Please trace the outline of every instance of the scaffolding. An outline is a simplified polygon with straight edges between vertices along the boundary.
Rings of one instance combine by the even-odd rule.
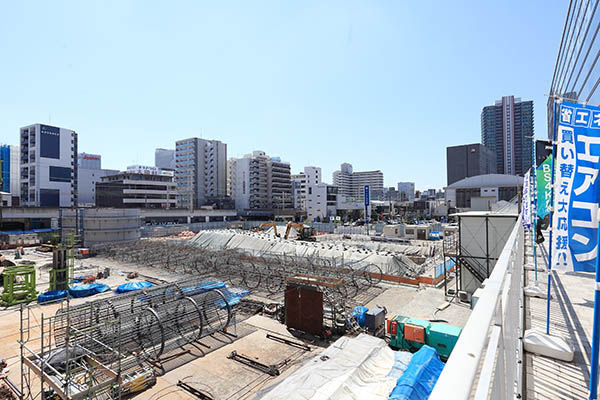
[[[70,400],[89,399],[120,399],[121,367],[120,344],[119,340],[111,347],[94,337],[95,332],[105,330],[115,330],[120,337],[121,319],[105,320],[84,329],[73,327],[67,328],[63,343],[56,341],[53,328],[56,324],[57,317],[41,314],[39,321],[32,325],[32,307],[26,307],[22,305],[20,309],[20,329],[21,385],[20,399],[43,399],[57,397]],[[93,342],[103,349],[103,358],[89,348],[80,344]]]
[[[6,306],[15,305],[21,303],[26,303],[35,300],[37,296],[35,271],[35,267],[32,265],[18,265],[5,267],[3,271],[3,291],[0,297],[0,304]]]

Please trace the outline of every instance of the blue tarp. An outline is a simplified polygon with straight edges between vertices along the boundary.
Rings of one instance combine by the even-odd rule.
[[[240,289],[230,288],[229,289],[225,288],[226,289],[219,289],[224,295],[225,296],[227,301],[231,308],[232,307],[240,303],[241,299],[246,295],[252,293],[248,290],[244,290]],[[224,307],[224,304],[221,306]]]
[[[53,290],[55,291],[50,291],[43,293],[38,296],[38,303],[44,303],[64,298],[68,296],[68,291],[66,290]]]
[[[356,319],[359,325],[359,326],[364,327],[365,325],[365,315],[368,310],[369,309],[363,306],[357,306],[353,309],[352,316],[352,317]]]
[[[69,292],[72,297],[77,298],[90,296],[95,294],[104,292],[110,290],[110,287],[107,285],[99,283],[93,283],[87,284],[76,285],[69,289]]]
[[[142,289],[154,286],[153,284],[147,281],[136,281],[134,282],[130,282],[122,284],[117,287],[115,291],[118,294],[125,293]]]
[[[203,293],[213,289],[224,289],[226,286],[224,282],[216,281],[208,281],[200,283],[199,285],[184,288],[182,291],[188,295],[193,294]],[[192,291],[194,293],[188,293]]]
[[[427,399],[430,395],[443,369],[444,365],[439,358],[437,351],[428,345],[424,345],[419,351],[414,354],[406,370],[398,380],[396,386],[387,400],[418,400]]]
[[[251,291],[232,288],[227,288],[225,283],[220,281],[206,281],[192,287],[183,288],[183,292],[187,295],[194,295],[199,293],[203,293],[215,289],[217,289],[222,292],[231,307],[237,304],[241,301],[242,297],[250,293]],[[221,300],[221,308],[225,308],[225,304]]]
[[[413,354],[407,351],[394,351],[394,365],[392,366],[392,370],[387,375],[397,379],[401,377],[404,373],[408,367],[413,356]]]

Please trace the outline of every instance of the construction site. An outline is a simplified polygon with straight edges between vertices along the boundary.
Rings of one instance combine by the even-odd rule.
[[[471,305],[457,298],[456,255],[448,250],[457,243],[452,228],[443,240],[412,240],[401,243],[376,239],[366,235],[321,234],[301,224],[278,226],[272,223],[253,230],[220,229],[100,244],[84,249],[77,247],[77,238],[63,239],[67,244],[21,247],[0,252],[3,288],[0,297],[0,357],[1,361],[0,398],[27,399],[109,399],[132,398],[215,399],[310,398],[327,392],[329,398],[364,398],[365,382],[356,382],[366,360],[386,367],[368,378],[375,398],[387,399],[415,352],[423,347],[437,349],[438,361],[447,359],[471,312]],[[311,394],[293,396],[283,393],[311,376],[322,375],[314,363],[320,360],[345,378],[313,380],[301,387]],[[346,345],[356,350],[349,353],[338,350]]]

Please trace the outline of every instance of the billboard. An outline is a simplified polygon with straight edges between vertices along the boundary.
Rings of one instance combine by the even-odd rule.
[[[555,166],[554,202],[552,224],[553,230],[552,245],[552,269],[560,271],[581,271],[594,272],[597,252],[598,216],[600,198],[598,180],[598,168],[600,164],[600,107],[564,102],[559,109],[556,140],[557,146]]]
[[[40,124],[40,157],[51,158],[56,159],[60,159],[60,128]]]

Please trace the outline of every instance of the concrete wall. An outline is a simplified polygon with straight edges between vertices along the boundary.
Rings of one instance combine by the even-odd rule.
[[[79,226],[80,231],[83,235],[83,244],[87,247],[91,247],[97,244],[112,242],[138,240],[141,236],[141,215],[139,209],[118,209],[99,208],[95,209],[80,209],[78,213],[76,210],[66,210],[62,211],[63,239],[68,235],[76,232],[76,227],[83,222],[83,227]]]

